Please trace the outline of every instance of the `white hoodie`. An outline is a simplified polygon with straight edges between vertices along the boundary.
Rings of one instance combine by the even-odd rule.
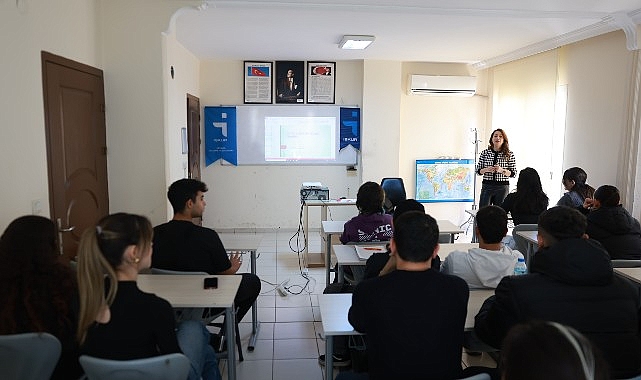
[[[470,248],[468,252],[456,251],[451,252],[445,259],[441,266],[441,272],[448,274],[455,275],[463,279],[467,282],[470,289],[487,288],[496,288],[501,279],[506,276],[514,274],[514,267],[518,259],[524,256],[517,250],[513,250],[508,247],[503,246],[500,251],[495,251],[478,248]]]

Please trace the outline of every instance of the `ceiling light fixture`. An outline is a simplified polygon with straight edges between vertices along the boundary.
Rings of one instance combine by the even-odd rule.
[[[366,48],[375,40],[375,36],[369,35],[344,35],[338,46],[341,49],[362,50]]]

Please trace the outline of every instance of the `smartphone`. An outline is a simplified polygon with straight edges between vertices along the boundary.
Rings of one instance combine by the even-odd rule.
[[[208,277],[204,279],[204,289],[217,289],[218,287],[218,278],[216,277]]]

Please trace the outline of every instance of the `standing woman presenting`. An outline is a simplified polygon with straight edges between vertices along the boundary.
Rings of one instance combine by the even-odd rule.
[[[476,167],[476,171],[478,175],[482,175],[483,179],[479,203],[479,208],[490,204],[501,206],[509,191],[509,178],[514,178],[517,172],[515,158],[513,152],[509,150],[509,146],[508,137],[502,129],[497,129],[493,131],[489,143],[488,148],[482,151],[479,157]]]

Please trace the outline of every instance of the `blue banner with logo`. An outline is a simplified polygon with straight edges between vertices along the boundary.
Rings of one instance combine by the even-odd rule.
[[[236,107],[205,107],[204,111],[205,121],[205,162],[207,166],[221,159],[237,166],[237,128]]]
[[[354,108],[340,107],[340,150],[350,145],[354,147],[356,150],[360,150],[360,108]]]

